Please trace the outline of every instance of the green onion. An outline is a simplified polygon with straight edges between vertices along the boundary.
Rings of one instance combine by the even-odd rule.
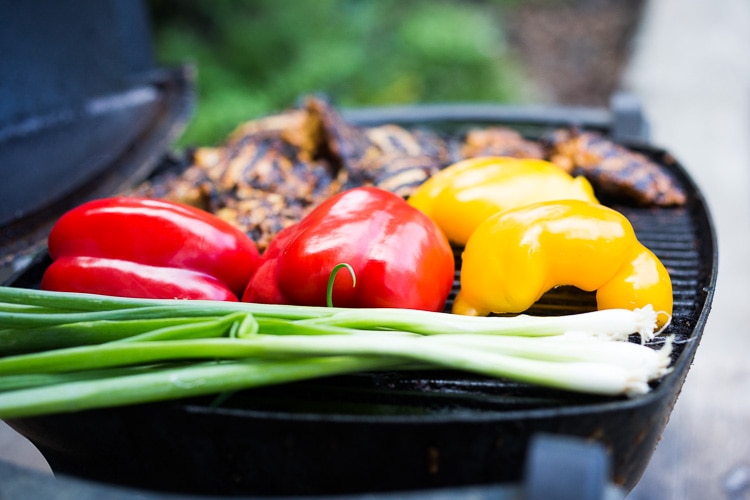
[[[125,375],[120,373],[102,378],[79,380],[0,393],[0,418],[7,419],[108,407],[113,407],[205,395],[327,376],[343,374],[395,365],[379,359],[358,358],[331,358],[268,362],[245,361],[214,363],[196,363],[188,366],[160,367]]]
[[[327,285],[326,298],[326,302],[328,307],[333,307],[333,288],[335,277],[340,269],[345,268],[348,270],[352,278],[352,287],[356,287],[356,276],[353,268],[350,264],[346,263],[340,263],[335,266],[331,272],[329,278]]]
[[[472,317],[405,309],[389,309],[386,315],[382,309],[348,309],[340,310],[329,316],[317,316],[299,322],[307,324],[321,324],[371,330],[403,329],[427,335],[450,332],[455,333],[480,333],[501,335],[546,336],[573,333],[608,338],[614,340],[625,340],[631,334],[637,333],[646,340],[652,340],[657,315],[651,306],[633,311],[621,309],[612,309],[562,316],[549,316],[541,317],[522,315],[501,318],[493,317]]]
[[[72,366],[77,370],[105,368],[168,361],[198,359],[220,359],[273,358],[321,356],[390,356],[407,360],[432,363],[437,366],[456,367],[475,372],[513,376],[495,363],[472,362],[471,357],[476,353],[482,353],[488,361],[495,355],[554,362],[558,365],[568,362],[607,362],[628,369],[648,368],[646,378],[663,374],[669,351],[657,351],[629,343],[616,344],[591,340],[565,344],[522,338],[478,336],[474,335],[422,337],[387,336],[373,335],[331,335],[320,337],[293,335],[289,336],[259,335],[243,339],[210,339],[140,342],[125,344],[106,343],[102,345],[63,349],[41,353],[0,358],[0,375],[25,373],[70,371]],[[455,362],[460,355],[468,354],[467,361],[461,361],[461,367]]]
[[[403,309],[356,309],[200,301],[134,299],[0,287],[0,419],[188,397],[367,370],[428,368],[459,370],[566,390],[605,395],[637,395],[650,391],[649,384],[669,371],[671,342],[659,350],[626,340],[636,333],[645,341],[653,338],[657,315],[650,306],[636,311],[609,310],[555,317],[518,316],[478,318]]]

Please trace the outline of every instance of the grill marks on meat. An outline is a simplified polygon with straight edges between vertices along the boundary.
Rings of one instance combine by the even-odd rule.
[[[317,204],[337,191],[337,186],[328,165],[320,161],[305,161],[300,157],[299,150],[280,137],[275,135],[254,140],[242,140],[238,148],[228,150],[222,160],[211,167],[219,194],[218,203],[214,210],[219,216],[241,228],[255,240],[261,248],[265,248],[275,234],[282,229],[299,221]],[[196,166],[202,167],[196,156]]]
[[[544,147],[537,142],[526,139],[518,131],[505,127],[489,127],[481,129],[474,128],[468,131],[461,146],[461,154],[465,158],[488,156],[506,156],[520,158],[528,158],[543,159],[545,155]]]
[[[234,192],[238,198],[242,199],[248,191],[259,190],[279,194],[290,202],[295,200],[311,203],[322,196],[330,196],[335,189],[331,186],[332,175],[327,165],[317,161],[306,162],[301,159],[294,147],[278,138],[264,138],[257,141],[249,141],[241,148],[228,157],[218,173],[218,188],[224,192]]]
[[[615,144],[597,133],[561,129],[540,141],[529,140],[513,129],[501,126],[469,129],[465,134],[444,137],[430,130],[409,129],[393,124],[361,128],[350,124],[324,99],[309,97],[300,108],[242,123],[230,134],[223,146],[196,148],[189,160],[190,164],[180,172],[165,173],[138,187],[128,194],[168,199],[193,205],[216,214],[246,232],[262,251],[280,230],[299,221],[321,202],[341,190],[363,185],[377,186],[405,197],[437,171],[459,160],[480,156],[504,156],[549,159],[570,173],[587,177],[599,194],[641,205],[677,206],[685,202],[685,193],[666,170],[643,155]]]
[[[600,197],[627,202],[642,206],[676,206],[684,204],[686,200],[685,192],[667,170],[644,155],[614,143],[598,133],[571,129],[559,129],[541,141],[530,141],[514,130],[504,127],[490,127],[482,129],[472,129],[466,134],[461,150],[463,157],[494,156],[548,159],[573,175],[582,175],[589,180]]]
[[[449,147],[445,140],[434,133],[423,130],[409,131],[397,125],[385,125],[366,129],[365,134],[377,151],[361,161],[350,175],[356,181],[369,181],[374,185],[398,194],[406,198],[429,177],[450,163]]]
[[[421,130],[412,131],[393,124],[367,128],[362,128],[351,125],[325,101],[317,99],[308,100],[307,108],[312,116],[319,116],[328,150],[339,163],[339,180],[343,189],[365,185],[371,185],[391,191],[404,197],[408,197],[414,189],[432,175],[450,162],[448,143],[438,135],[429,131]]]
[[[256,243],[260,250],[265,249],[275,234],[285,228],[301,220],[310,210],[312,206],[299,203],[289,203],[281,194],[254,189],[250,189],[243,193],[241,198],[233,199],[223,207],[214,212],[223,219],[246,232]]]
[[[395,193],[406,198],[429,177],[440,169],[440,165],[433,158],[426,156],[406,156],[395,154],[389,155],[367,157],[358,163],[358,170],[350,171],[344,188],[354,187],[360,185],[373,185]]]
[[[642,154],[616,144],[598,133],[571,129],[556,130],[547,140],[549,149],[548,154],[550,160],[573,175],[583,175],[589,180],[598,194],[617,200],[623,200],[642,206],[660,206],[665,207],[683,205],[686,201],[685,191],[665,169]]]
[[[319,203],[340,191],[354,186],[371,185],[392,191],[405,197],[431,175],[449,163],[448,146],[439,136],[427,131],[413,131],[394,125],[362,129],[350,124],[327,102],[318,98],[307,98],[304,107],[240,124],[229,136],[225,144],[215,148],[199,148],[193,153],[191,163],[181,175],[167,174],[139,187],[130,194],[165,198],[194,205],[216,214],[246,232],[263,251],[276,233],[300,220]]]
[[[361,131],[367,143],[366,149],[343,165],[346,178],[344,187],[354,187],[360,185],[373,185],[393,192],[406,198],[428,178],[449,163],[448,146],[439,136],[423,131],[409,131],[397,125],[386,125]]]
[[[204,170],[214,182],[217,192],[211,211],[240,228],[256,241],[260,249],[264,249],[276,233],[300,220],[323,200],[340,190],[333,164],[320,156],[321,133],[318,119],[304,111],[292,110],[285,113],[245,123],[236,129],[222,148],[197,150],[193,157],[193,168]]]
[[[317,130],[313,129],[306,113],[297,109],[288,112],[259,119],[242,124],[230,135],[224,146],[213,148],[199,148],[193,152],[190,164],[181,175],[170,175],[155,179],[134,193],[138,195],[163,197],[197,206],[217,215],[243,230],[255,241],[260,249],[264,249],[276,233],[302,219],[313,207],[339,190],[334,171],[329,162],[317,157]]]

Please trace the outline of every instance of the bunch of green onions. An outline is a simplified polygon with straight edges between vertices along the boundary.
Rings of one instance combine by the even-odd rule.
[[[653,338],[657,314],[651,307],[634,310],[604,310],[561,316],[470,317],[403,309],[353,309],[200,301],[137,299],[0,287],[0,418],[14,418],[191,397],[361,371],[415,369],[452,369],[592,394],[633,396],[649,392],[649,384],[669,371],[670,343],[658,350],[628,340],[631,334],[640,334],[643,341]]]

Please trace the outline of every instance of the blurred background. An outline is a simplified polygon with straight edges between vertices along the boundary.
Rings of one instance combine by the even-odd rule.
[[[181,144],[210,144],[218,142],[242,120],[286,109],[305,93],[320,92],[332,97],[337,105],[349,107],[394,104],[447,102],[542,103],[605,106],[619,82],[641,10],[642,1],[586,0],[466,0],[318,0],[314,2],[261,0],[248,1],[149,0],[157,58],[163,64],[190,62],[198,69],[198,110]]]

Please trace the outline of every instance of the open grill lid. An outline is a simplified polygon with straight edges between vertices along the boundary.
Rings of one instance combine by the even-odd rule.
[[[62,4],[54,2],[33,2],[21,8],[6,1],[0,5],[3,28],[0,32],[0,48],[3,54],[0,88],[0,166],[3,181],[0,185],[0,256],[24,254],[44,240],[52,222],[68,209],[88,199],[113,193],[147,177],[188,122],[193,107],[192,74],[189,68],[165,69],[154,65],[147,14],[142,3],[118,0],[91,2],[80,0]],[[0,281],[6,281],[24,262],[6,260],[1,261]]]

